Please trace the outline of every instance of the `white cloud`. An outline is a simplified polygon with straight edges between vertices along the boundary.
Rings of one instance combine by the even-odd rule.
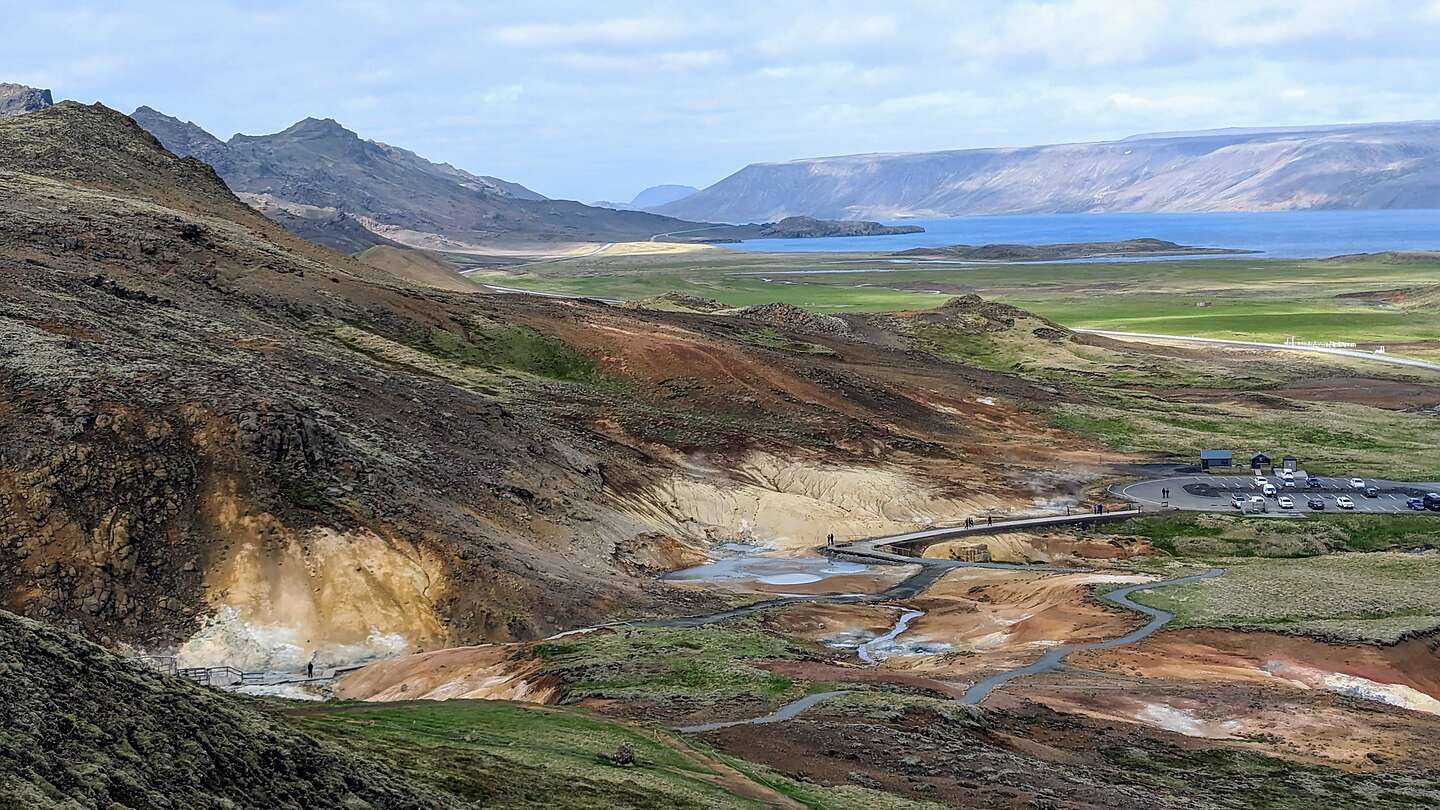
[[[519,46],[534,47],[596,43],[619,45],[667,41],[690,31],[689,25],[676,19],[648,17],[606,19],[590,22],[562,23],[535,23],[500,26],[495,32],[495,38],[506,44]]]
[[[670,0],[614,0],[607,4],[530,0],[523,5],[445,0],[295,0],[287,4],[184,3],[179,0],[51,0],[7,5],[7,24],[19,31],[65,31],[67,37],[12,37],[0,51],[0,78],[51,87],[57,95],[128,109],[144,102],[219,133],[275,131],[306,115],[333,115],[361,133],[482,173],[511,177],[557,194],[585,199],[625,198],[656,182],[707,183],[749,162],[831,154],[1092,140],[1160,129],[1437,117],[1432,77],[1440,73],[1440,0],[894,0],[781,0],[713,6]]]
[[[481,96],[481,102],[486,105],[497,105],[517,102],[523,94],[523,86],[519,84],[508,84],[487,89]]]

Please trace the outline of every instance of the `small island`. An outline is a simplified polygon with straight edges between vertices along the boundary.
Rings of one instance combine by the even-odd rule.
[[[792,216],[773,223],[767,223],[761,226],[759,238],[812,238],[866,236],[882,236],[921,233],[925,231],[923,227],[911,225],[891,226],[872,221],[822,220],[805,216]]]
[[[867,236],[883,236],[920,233],[926,231],[923,227],[911,225],[893,226],[871,221],[837,220],[823,220],[805,216],[790,216],[774,222],[733,225],[720,225],[662,235],[663,241],[721,244],[757,239],[790,239]]]
[[[1031,245],[1019,244],[955,245],[940,247],[911,249],[891,254],[901,257],[959,261],[1025,262],[1030,261],[1056,261],[1103,258],[1135,258],[1198,255],[1227,255],[1256,253],[1260,251],[1238,249],[1188,246],[1165,240],[1150,238],[1139,238],[1125,241]]]

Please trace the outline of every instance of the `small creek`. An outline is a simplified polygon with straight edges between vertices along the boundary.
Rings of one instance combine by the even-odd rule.
[[[870,664],[876,664],[898,653],[901,648],[893,642],[908,629],[909,625],[917,618],[925,615],[924,611],[914,610],[905,610],[901,615],[892,629],[886,633],[862,644],[857,649],[857,655],[863,661]]]

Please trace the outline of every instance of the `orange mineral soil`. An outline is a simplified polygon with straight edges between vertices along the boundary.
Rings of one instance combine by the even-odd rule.
[[[544,704],[556,702],[557,694],[555,685],[539,674],[541,660],[520,655],[525,645],[501,644],[470,647],[459,647],[411,655],[371,664],[341,678],[335,685],[335,696],[341,699],[373,701],[479,699],[519,701]]]
[[[1141,621],[1138,615],[1097,601],[1090,595],[1094,585],[1147,581],[1145,576],[1100,573],[1053,573],[961,568],[949,574],[919,598],[906,603],[927,613],[913,621],[904,637],[948,644],[952,650],[941,655],[887,659],[886,666],[942,677],[948,675],[971,675],[1023,665],[1041,656],[1047,649],[1061,644],[1090,642],[1123,635]]]
[[[1398,760],[1429,769],[1440,766],[1440,754],[1433,742],[1440,737],[1440,637],[1421,637],[1388,647],[1357,644],[1335,644],[1294,636],[1214,630],[1165,631],[1128,648],[1077,654],[1068,660],[1072,671],[1047,675],[1016,685],[1007,698],[1031,700],[1056,710],[1121,722],[1136,723],[1192,737],[1202,737],[1304,762],[1370,770]]]

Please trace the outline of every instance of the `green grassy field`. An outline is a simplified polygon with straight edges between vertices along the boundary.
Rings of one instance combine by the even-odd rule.
[[[638,300],[676,289],[736,306],[778,301],[822,311],[877,311],[928,308],[940,304],[948,294],[973,293],[1020,306],[1072,327],[1276,341],[1292,335],[1304,340],[1343,340],[1367,344],[1440,340],[1440,313],[1431,308],[1410,309],[1370,294],[1440,285],[1440,262],[1394,262],[1380,257],[1342,261],[1237,259],[1200,259],[1159,262],[983,265],[937,264],[917,267],[874,254],[756,254],[716,249],[688,254],[652,256],[595,256],[531,266],[513,271],[484,271],[471,276],[474,280],[537,290]],[[1409,353],[1440,355],[1440,347],[1418,347]],[[797,274],[815,270],[848,271]]]
[[[1303,520],[1287,520],[1220,514],[1175,512],[1136,519],[1108,527],[1099,533],[1106,535],[1138,535],[1148,538],[1154,548],[1181,559],[1210,559],[1230,557],[1281,557],[1294,558],[1320,555],[1339,551],[1364,552],[1414,548],[1425,545],[1440,545],[1440,519],[1427,515],[1314,514]]]
[[[1215,563],[1227,569],[1223,577],[1192,584],[1135,593],[1132,600],[1175,613],[1174,627],[1211,627],[1279,631],[1353,641],[1392,643],[1407,634],[1440,627],[1440,560],[1433,555],[1383,552],[1360,554],[1335,554],[1299,559],[1253,558],[1218,559]]]

